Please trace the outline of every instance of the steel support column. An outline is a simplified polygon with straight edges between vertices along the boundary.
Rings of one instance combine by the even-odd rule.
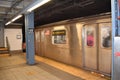
[[[4,25],[2,24],[0,24],[0,47],[4,47]]]
[[[120,68],[119,70],[120,66],[120,18],[119,20],[120,16],[119,18],[120,14],[119,16],[120,10],[120,5],[119,4],[120,0],[111,0],[111,4],[112,14],[112,80],[120,80],[120,74],[119,76],[120,72]]]
[[[32,13],[25,14],[25,26],[26,40],[26,55],[27,63],[31,65],[35,64],[34,55],[35,54],[34,49],[34,12],[30,12]]]

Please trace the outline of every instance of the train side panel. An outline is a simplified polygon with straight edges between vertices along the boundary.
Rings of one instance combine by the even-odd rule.
[[[41,56],[47,57],[55,60],[58,61],[68,64],[73,65],[79,67],[86,67],[90,69],[88,70],[93,70],[99,72],[101,72],[109,74],[111,73],[111,48],[107,49],[108,48],[101,48],[102,41],[101,40],[101,29],[102,25],[100,24],[107,23],[111,23],[111,19],[110,16],[101,17],[101,16],[99,17],[95,17],[88,19],[84,19],[72,22],[60,24],[55,26],[48,25],[44,28],[45,27],[42,27],[38,29],[36,29],[35,35],[36,53]],[[87,47],[89,48],[89,50],[87,54],[86,51],[86,46],[85,48],[86,42],[84,28],[85,25],[88,25],[86,28],[90,28],[89,27],[90,24],[92,28],[93,23],[95,25],[97,26],[94,26],[96,31],[95,32],[94,38],[96,35],[95,43],[94,43],[96,47],[94,51],[95,51],[95,56],[94,53],[92,57],[91,53],[92,53],[91,47]],[[107,27],[111,28],[111,25],[105,25],[102,27]],[[85,59],[88,60],[86,64]],[[91,60],[93,63],[93,64],[90,62]],[[86,65],[87,63],[87,67]],[[91,64],[91,68],[90,66]],[[39,37],[41,38],[38,38]],[[88,54],[88,57],[87,55]]]

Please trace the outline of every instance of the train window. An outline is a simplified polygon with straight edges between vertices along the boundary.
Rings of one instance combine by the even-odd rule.
[[[35,34],[36,41],[40,41],[40,36],[39,38],[40,34],[39,31],[36,31]]]
[[[86,45],[89,47],[93,47],[94,45],[94,28],[90,27],[91,28],[87,28],[86,31]]]
[[[66,42],[66,30],[56,30],[52,32],[52,43],[55,44],[65,44]]]
[[[41,31],[41,42],[44,42],[44,31]]]
[[[111,31],[110,27],[106,27],[108,26],[104,27],[101,27],[101,35],[102,47],[107,48],[111,47],[112,46],[111,37]]]

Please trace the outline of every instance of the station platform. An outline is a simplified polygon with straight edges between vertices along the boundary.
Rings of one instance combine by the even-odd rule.
[[[26,60],[25,55],[24,53],[15,53],[17,54],[12,54],[12,56],[10,56],[7,54],[0,54],[0,80],[110,80],[110,78],[106,77],[102,77],[99,75],[98,74],[89,72],[90,71],[83,70],[79,68],[74,67],[69,65],[58,62],[50,59],[38,56],[35,56],[36,62],[36,64],[34,65],[30,65],[26,64]]]

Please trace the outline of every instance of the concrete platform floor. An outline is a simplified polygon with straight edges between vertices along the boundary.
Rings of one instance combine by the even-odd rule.
[[[8,54],[0,54],[0,80],[110,80],[110,78],[106,77],[102,77],[97,74],[93,74],[87,71],[74,67],[73,67],[69,65],[58,62],[50,59],[37,56],[35,56],[36,60],[36,65],[31,66],[26,64],[26,62],[25,55],[22,53],[18,53],[20,54],[13,54],[12,56],[8,56]]]

